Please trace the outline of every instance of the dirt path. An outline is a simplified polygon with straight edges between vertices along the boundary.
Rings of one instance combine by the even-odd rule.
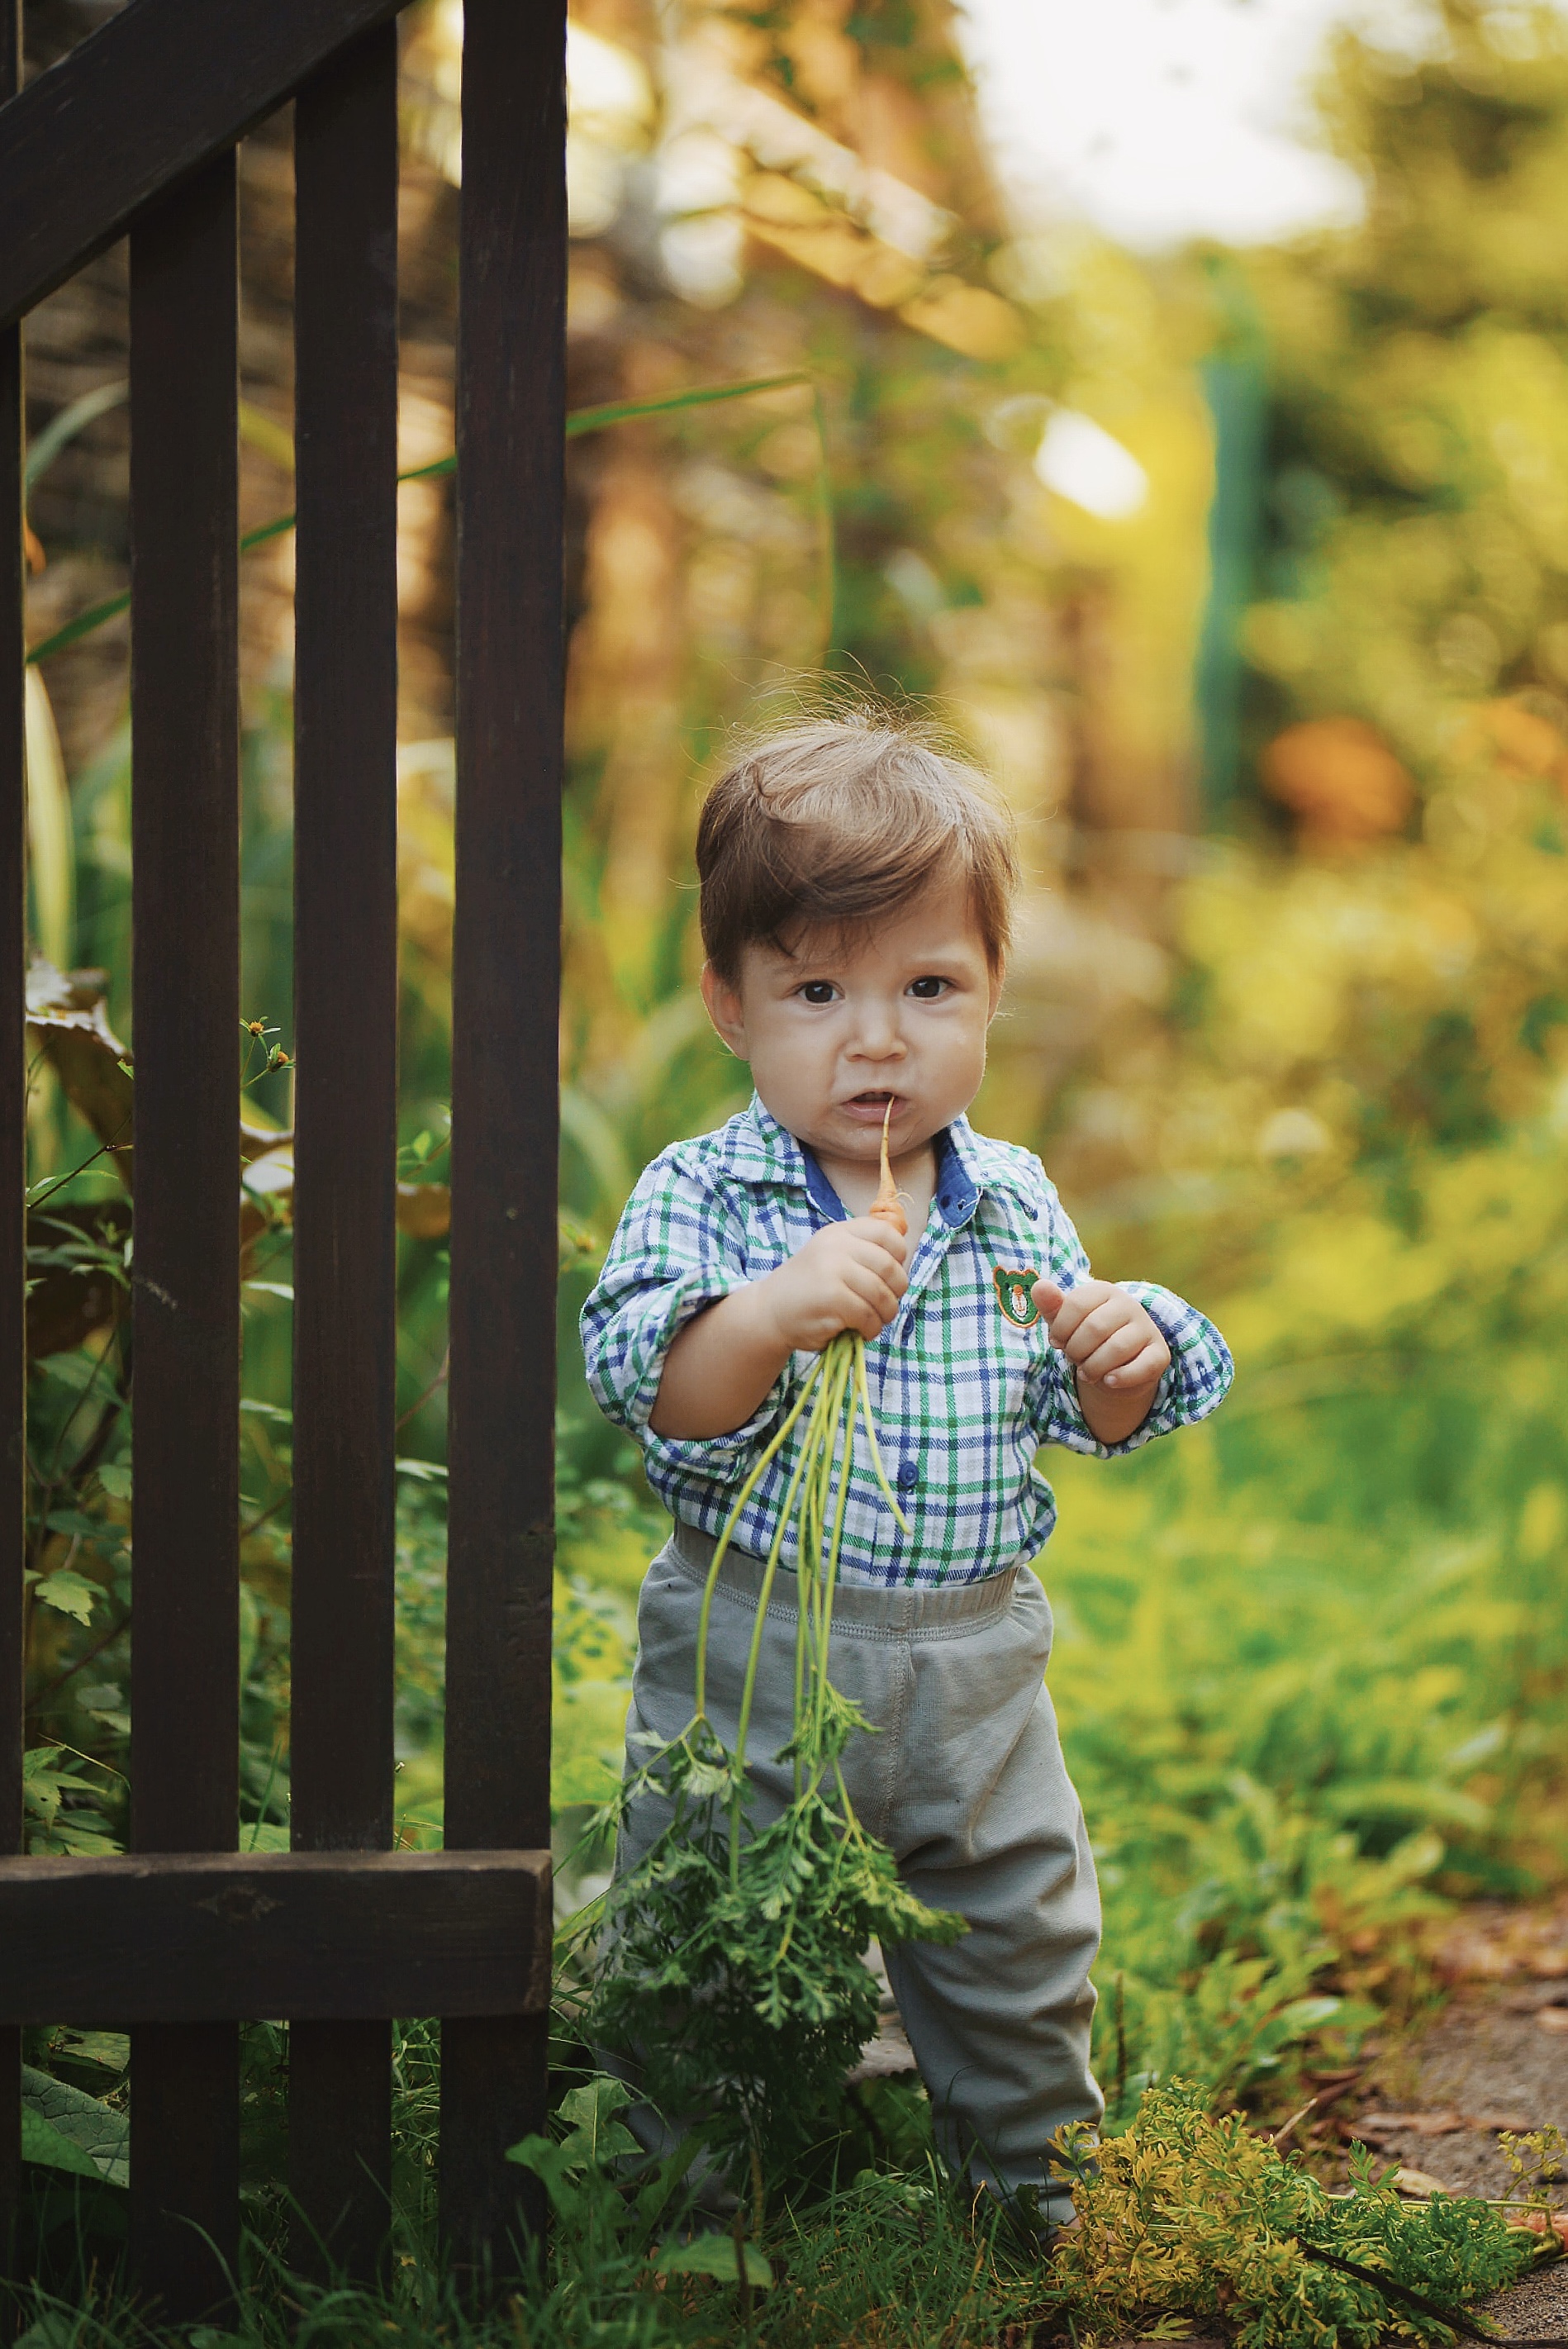
[[[1357,2123],[1363,2135],[1388,2158],[1459,2192],[1498,2197],[1511,2192],[1511,2176],[1499,2146],[1499,2131],[1505,2126],[1519,2131],[1554,2124],[1568,2134],[1568,1980],[1567,1976],[1522,1986],[1486,1985],[1462,1988],[1425,2034],[1400,2055],[1398,2076],[1410,2084],[1408,2096],[1383,2103],[1384,2121],[1364,2113]],[[1480,2312],[1506,2336],[1527,2339],[1568,2336],[1568,2260],[1563,2260]],[[1554,2202],[1568,2206],[1568,2178],[1553,2188]]]
[[[1513,2190],[1513,2178],[1498,2142],[1504,2128],[1522,2133],[1553,2125],[1568,2136],[1568,1903],[1545,1911],[1478,1907],[1447,1938],[1438,1957],[1452,1997],[1426,2031],[1385,2060],[1340,2122],[1404,2168],[1460,2193],[1501,2198]],[[1568,2260],[1564,2258],[1478,2312],[1507,2337],[1568,2337]],[[1552,2188],[1553,2204],[1568,2209],[1568,2175]]]

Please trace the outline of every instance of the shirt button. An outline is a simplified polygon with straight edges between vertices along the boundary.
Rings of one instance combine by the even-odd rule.
[[[901,1462],[896,1474],[895,1481],[899,1490],[906,1492],[913,1490],[919,1481],[919,1468],[915,1460],[907,1458]]]

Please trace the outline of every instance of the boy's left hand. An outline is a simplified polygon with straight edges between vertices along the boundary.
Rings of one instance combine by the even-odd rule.
[[[1081,1408],[1099,1440],[1113,1443],[1132,1433],[1147,1413],[1153,1392],[1171,1359],[1167,1341],[1144,1307],[1124,1289],[1090,1277],[1066,1291],[1047,1278],[1035,1282],[1032,1292],[1052,1342],[1074,1366]]]

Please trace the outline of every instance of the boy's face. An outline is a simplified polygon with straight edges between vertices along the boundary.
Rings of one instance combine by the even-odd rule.
[[[717,1031],[738,1057],[749,1061],[758,1093],[776,1119],[822,1157],[875,1161],[888,1100],[892,1097],[891,1150],[895,1157],[919,1148],[969,1107],[984,1075],[986,1032],[1000,994],[1001,977],[992,972],[964,884],[956,880],[934,885],[888,923],[841,938],[831,930],[807,932],[790,957],[760,944],[744,949],[738,987],[730,987],[705,967],[701,991]]]

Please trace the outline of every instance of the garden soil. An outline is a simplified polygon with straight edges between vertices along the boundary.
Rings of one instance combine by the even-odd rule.
[[[1498,2140],[1504,2128],[1520,2133],[1553,2125],[1568,2135],[1568,1901],[1548,1909],[1482,1906],[1469,1909],[1435,1951],[1437,1970],[1451,1994],[1429,2026],[1384,2058],[1370,2079],[1354,2092],[1355,2106],[1335,2116],[1340,2137],[1355,2134],[1400,2168],[1458,2192],[1501,2198],[1514,2183]],[[1563,2259],[1477,2310],[1480,2320],[1511,2339],[1568,2338],[1568,2259]],[[1568,2210],[1568,2177],[1561,2177],[1551,2189],[1554,2204]]]
[[[1412,2090],[1404,2110],[1412,2125],[1377,2132],[1378,2150],[1459,2191],[1500,2196],[1510,2191],[1511,2175],[1499,2147],[1498,2132],[1503,2125],[1520,2130],[1554,2124],[1568,2135],[1568,1971],[1532,1982],[1471,1983],[1462,1987],[1405,2056],[1402,2067]],[[1481,2308],[1479,2314],[1507,2338],[1568,2338],[1568,2259],[1563,2259]],[[1551,2190],[1559,2208],[1568,2208],[1568,2178],[1560,2178]]]

